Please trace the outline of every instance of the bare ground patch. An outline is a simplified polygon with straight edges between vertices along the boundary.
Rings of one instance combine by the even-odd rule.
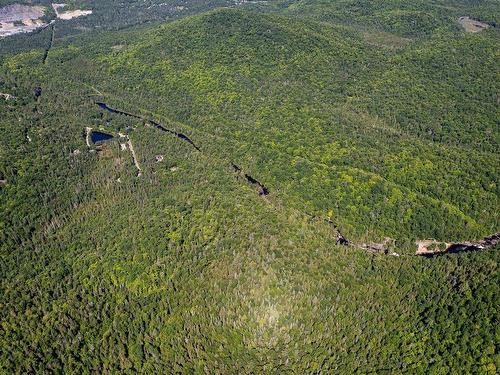
[[[92,10],[75,10],[59,12],[61,11],[59,10],[63,8],[67,5],[64,3],[52,3],[52,6],[56,14],[57,18],[64,20],[69,20],[75,18],[92,14]]]
[[[463,16],[458,19],[458,21],[462,26],[465,30],[466,32],[475,33],[482,31],[490,27],[491,26],[487,24],[473,19],[467,16]]]
[[[25,33],[33,31],[40,27],[48,25],[40,19],[45,13],[46,8],[43,6],[33,6],[17,4],[12,4],[0,8],[0,37],[3,37],[13,35],[20,33]]]

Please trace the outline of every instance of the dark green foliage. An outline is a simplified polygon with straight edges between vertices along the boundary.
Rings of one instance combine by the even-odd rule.
[[[499,368],[499,248],[474,253],[452,254],[429,259],[414,256],[416,239],[475,240],[499,230],[498,31],[493,28],[474,35],[464,33],[456,24],[455,14],[488,14],[494,20],[498,11],[491,2],[301,1],[280,1],[249,5],[261,13],[229,9],[200,14],[160,26],[66,37],[64,24],[56,24],[56,39],[43,65],[45,43],[29,45],[23,54],[16,43],[50,37],[50,30],[14,39],[1,54],[0,91],[16,98],[0,101],[0,231],[0,370],[6,373],[421,373],[497,373]],[[372,254],[356,248],[336,246],[337,232],[323,219],[329,217],[353,243],[393,238],[399,257]],[[95,7],[95,17],[120,18],[128,9],[117,10],[108,2],[71,3]],[[112,134],[113,140],[86,147],[86,127]],[[190,138],[200,150],[173,134],[156,129],[153,122]],[[260,180],[271,192],[265,197],[244,175]],[[221,4],[192,1],[191,13]],[[98,107],[96,100],[134,116],[112,113]],[[140,177],[126,141],[132,142],[141,173]],[[95,18],[88,18],[88,27],[99,25]],[[232,162],[243,169],[236,174]]]

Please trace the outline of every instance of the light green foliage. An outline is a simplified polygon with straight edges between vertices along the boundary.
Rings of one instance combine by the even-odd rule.
[[[476,5],[461,1],[282,1],[248,5],[256,11],[226,9],[200,14],[163,25],[118,32],[93,32],[86,36],[58,38],[43,65],[43,48],[18,53],[15,47],[1,55],[0,90],[16,96],[14,100],[0,99],[0,179],[7,181],[0,186],[0,370],[7,373],[370,373],[498,373],[499,249],[429,258],[414,257],[416,239],[434,238],[446,241],[478,239],[499,230],[498,69],[498,32],[495,28],[468,36],[456,24],[455,14],[495,14],[489,1]],[[391,248],[401,257],[377,255],[355,248],[338,246],[335,229],[321,218],[330,218],[352,242],[381,241],[385,236],[397,240]],[[166,128],[190,138],[201,151],[172,133],[159,131],[151,121],[101,110],[94,101],[101,101],[116,109],[156,121]],[[113,134],[113,140],[88,149],[84,139],[86,126]],[[263,198],[244,174],[261,181],[271,192]],[[125,133],[134,147],[141,170],[140,178],[124,137]],[[194,2],[192,12],[221,4]],[[231,166],[232,161],[243,169],[238,175]]]

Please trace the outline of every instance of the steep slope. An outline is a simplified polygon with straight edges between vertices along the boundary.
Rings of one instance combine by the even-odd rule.
[[[500,75],[500,68],[498,32],[492,30],[477,34],[462,33],[452,34],[442,33],[423,43],[416,43],[405,51],[389,59],[383,72],[371,82],[364,93],[360,94],[368,104],[370,112],[387,119],[393,125],[418,136],[442,143],[451,144],[470,149],[497,152],[500,142],[497,124],[500,113],[497,102],[498,82]]]

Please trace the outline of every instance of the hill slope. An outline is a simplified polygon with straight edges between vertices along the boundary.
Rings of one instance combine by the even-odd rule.
[[[50,69],[56,77],[77,68],[78,76],[59,78],[62,82],[90,83],[104,95],[97,99],[128,112],[148,114],[158,120],[170,121],[200,143],[206,151],[238,162],[254,176],[259,176],[283,203],[308,213],[323,216],[332,211],[336,222],[352,237],[415,239],[429,237],[445,240],[461,240],[478,238],[498,230],[498,152],[497,111],[494,93],[497,87],[494,50],[496,31],[469,39],[463,35],[450,34],[445,48],[443,35],[409,46],[398,53],[383,51],[370,45],[358,34],[346,28],[231,10],[224,10],[183,20],[122,41],[120,50],[112,48],[113,39],[103,41],[95,52],[85,55],[93,48],[53,50]],[[442,66],[457,66],[457,70],[434,78],[428,64],[429,59]],[[475,66],[478,56],[488,65]],[[430,55],[419,59],[423,51]]]
[[[36,50],[2,59],[0,90],[17,98],[1,102],[0,194],[1,306],[0,364],[5,372],[167,372],[275,373],[464,372],[496,373],[498,367],[498,250],[457,254],[428,259],[414,256],[416,239],[473,240],[499,230],[498,129],[495,125],[495,49],[499,46],[496,29],[469,37],[457,29],[437,32],[398,48],[380,48],[354,28],[309,20],[224,9],[137,32],[102,34],[100,40],[73,39],[51,49],[44,60],[43,51]],[[378,242],[388,235],[397,241],[387,249],[402,256],[387,256],[339,245],[339,231],[353,243]],[[115,136],[111,141],[91,143],[92,129]],[[476,139],[489,131],[492,136],[482,143]],[[430,59],[440,71],[428,70]],[[423,98],[418,87],[429,87]],[[449,76],[441,68],[454,66]],[[477,58],[486,62],[477,70]],[[474,85],[465,86],[472,75]]]

